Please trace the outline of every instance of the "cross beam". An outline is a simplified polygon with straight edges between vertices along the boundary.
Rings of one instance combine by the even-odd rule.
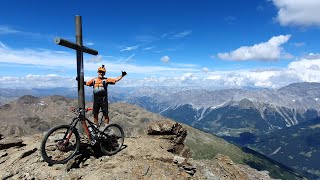
[[[55,39],[55,43],[59,45],[63,46],[76,50],[81,50],[82,48],[82,52],[94,55],[97,55],[98,53],[98,51],[92,49],[84,46],[81,46],[77,44],[66,40],[58,37],[56,38]]]
[[[76,50],[77,54],[77,69],[78,89],[78,107],[82,109],[86,108],[85,107],[84,90],[84,80],[83,59],[83,52],[89,54],[96,55],[99,53],[96,50],[83,46],[82,35],[82,21],[81,16],[76,15],[76,43],[74,43],[58,37],[56,38],[55,39],[55,43],[59,45],[63,46]],[[83,128],[80,123],[79,125],[79,129],[80,133],[83,133]],[[85,111],[82,111],[82,114],[85,118]]]

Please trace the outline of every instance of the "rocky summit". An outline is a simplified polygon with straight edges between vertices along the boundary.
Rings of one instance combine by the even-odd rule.
[[[66,164],[58,164],[50,166],[42,159],[39,149],[43,134],[37,134],[14,138],[0,136],[0,174],[2,179],[103,179],[231,179],[255,180],[260,179],[271,179],[266,171],[258,171],[246,165],[242,165],[235,163],[227,156],[219,154],[210,160],[195,160],[191,158],[189,149],[183,143],[188,134],[187,129],[180,124],[168,121],[158,121],[149,123],[145,134],[137,137],[127,137],[121,151],[112,156],[102,156],[95,152],[95,148],[83,143],[78,154]]]

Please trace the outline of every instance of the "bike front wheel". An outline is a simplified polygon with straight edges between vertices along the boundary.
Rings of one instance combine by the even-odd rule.
[[[63,164],[67,162],[72,158],[75,156],[79,149],[80,145],[80,137],[78,132],[76,129],[72,129],[70,125],[61,125],[53,128],[48,131],[44,137],[41,144],[41,154],[44,160],[50,164],[50,165],[55,164]]]
[[[104,153],[106,155],[111,155],[115,154],[119,151],[120,151],[123,145],[124,141],[124,132],[120,125],[114,124],[109,124],[103,131],[102,139],[100,141],[100,146],[102,153]]]

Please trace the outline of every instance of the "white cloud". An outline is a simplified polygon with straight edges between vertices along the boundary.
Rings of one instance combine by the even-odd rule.
[[[282,48],[281,45],[285,43],[290,39],[291,35],[281,35],[279,36],[274,36],[267,41],[262,43],[253,45],[254,46],[243,46],[233,51],[226,53],[218,53],[218,55],[217,55],[220,59],[229,60],[242,61],[253,60],[268,61],[272,61],[279,60],[281,53]]]
[[[193,75],[195,74],[191,73],[187,73],[183,74],[181,77],[177,77],[175,78],[181,81],[193,80],[197,80],[198,78]]]
[[[136,54],[133,54],[131,55],[124,60],[123,63],[126,63],[132,60],[135,55]]]
[[[95,44],[93,42],[89,42],[85,44],[88,46],[93,46]]]
[[[291,75],[295,76],[302,81],[311,82],[320,82],[319,70],[320,68],[320,59],[315,59],[311,60],[305,59],[301,59],[303,60],[293,62],[288,65],[288,69],[287,72],[293,74]]]
[[[151,35],[138,35],[135,37],[137,41],[145,43],[148,43],[158,40],[158,38]]]
[[[99,56],[93,56],[86,62],[97,63],[102,62],[103,59],[101,55],[97,55]]]
[[[320,57],[318,53],[310,53],[307,57],[290,63],[286,68],[280,69],[241,70],[233,70],[207,71],[207,67],[203,68],[191,64],[171,64],[173,67],[157,66],[142,66],[124,63],[124,62],[115,63],[115,60],[109,61],[101,60],[106,66],[108,73],[118,75],[123,70],[127,71],[128,75],[117,85],[122,86],[139,86],[143,85],[152,86],[159,85],[174,86],[181,85],[195,87],[210,87],[225,88],[246,86],[259,87],[276,88],[296,82],[320,82]],[[75,55],[64,52],[45,50],[34,50],[26,49],[18,50],[8,47],[4,44],[0,42],[0,63],[10,64],[10,66],[19,65],[20,67],[24,65],[31,66],[43,66],[54,70],[63,69],[70,72],[76,72],[76,66]],[[35,72],[29,75],[22,72],[17,73],[22,77],[12,77],[0,74],[0,87],[8,87],[12,88],[17,87],[63,87],[76,86],[74,79],[74,74],[69,77],[61,76],[61,73],[53,74],[51,70],[47,75],[40,75]],[[97,64],[84,61],[85,72],[85,76],[96,76]],[[125,59],[130,59],[134,57],[134,54]],[[164,59],[170,59],[169,57]]]
[[[147,47],[142,50],[150,50],[155,48],[152,46],[148,47]]]
[[[311,60],[316,59],[320,59],[320,53],[308,53],[310,54],[302,58]]]
[[[320,82],[320,76],[319,72],[320,68],[320,59],[310,60],[304,59],[300,59],[302,60],[291,62],[286,68],[280,69],[268,69],[256,71],[248,70],[228,71],[224,71],[208,72],[209,76],[204,80],[208,80],[207,84],[215,84],[222,87],[239,87],[246,86],[255,87],[278,88],[287,85],[291,83],[300,82]]]
[[[185,31],[178,33],[172,36],[174,37],[171,38],[183,38],[191,34],[193,32],[190,30],[185,30]]]
[[[228,16],[223,19],[228,23],[226,24],[234,24],[236,22],[237,18],[234,16]]]
[[[293,46],[300,47],[305,46],[305,43],[303,42],[297,42],[292,44],[295,45]]]
[[[168,56],[164,56],[160,58],[161,61],[165,63],[168,63],[170,61],[170,57]]]
[[[7,46],[0,41],[0,48],[5,49],[7,49]]]
[[[3,34],[9,34],[20,33],[20,31],[10,28],[12,27],[0,25],[0,35]]]
[[[29,49],[18,49],[20,50],[13,49],[9,47],[2,43],[1,42],[0,51],[0,62],[9,63],[23,64],[28,65],[26,64],[35,65],[54,66],[58,67],[62,66],[69,67],[76,67],[76,63],[74,54],[69,54],[64,52],[58,51],[54,51],[42,49],[37,50]]]
[[[32,65],[36,67],[42,66],[58,70],[63,68],[67,71],[75,72],[76,68],[76,56],[72,53],[68,53],[61,51],[56,51],[41,49],[37,50],[29,49],[14,49],[7,47],[4,43],[0,43],[0,63],[7,63],[13,65]],[[133,74],[139,75],[152,74],[160,74],[166,72],[168,73],[173,72],[193,72],[198,70],[191,67],[175,67],[153,66],[143,66],[128,64],[128,61],[131,61],[135,55],[134,53],[128,57],[123,58],[98,56],[96,57],[87,55],[83,58],[88,57],[92,59],[84,61],[85,72],[91,71],[95,73],[97,69],[97,63],[102,63],[106,65],[109,71],[107,72],[118,73],[124,70]],[[171,58],[164,56],[164,61],[169,61]],[[109,61],[103,59],[105,58],[110,59]]]
[[[206,67],[203,67],[202,70],[203,72],[208,73],[209,71],[210,70]]]
[[[52,74],[44,75],[35,75],[29,74],[29,75],[22,77],[18,77],[0,76],[0,87],[15,88],[46,88],[65,87],[76,87],[76,82],[74,77],[63,77],[56,75]],[[7,83],[10,82],[10,84]],[[16,84],[14,85],[11,84]]]
[[[318,0],[273,0],[274,5],[278,8],[278,12],[277,19],[281,25],[285,26],[289,25],[306,26],[310,26],[314,25],[319,26],[320,24],[320,17],[319,19],[320,13],[320,1]]]
[[[140,46],[136,45],[134,46],[129,46],[124,48],[120,50],[121,52],[126,51],[131,51],[136,49]]]
[[[128,75],[116,85],[121,86],[183,86],[209,88],[228,88],[251,87],[278,88],[292,83],[301,82],[320,82],[320,59],[309,60],[307,59],[302,59],[290,63],[286,68],[280,69],[239,70],[213,71],[206,73],[192,69],[186,69],[158,67],[149,67],[127,66]],[[21,77],[0,76],[0,87],[9,87],[13,88],[18,87],[23,87],[27,88],[36,87],[40,88],[49,87],[76,87],[74,77],[63,77],[55,74],[41,75],[32,74]],[[142,72],[145,76],[138,78],[132,76],[132,74]],[[109,71],[109,67],[114,70],[114,66],[112,67],[108,66],[106,71]],[[87,80],[93,77],[85,77],[86,81]],[[123,69],[118,69],[117,74]],[[150,76],[146,78],[145,73]],[[96,65],[92,67],[96,69]],[[153,73],[158,72],[158,75]],[[123,68],[119,66],[118,68]]]

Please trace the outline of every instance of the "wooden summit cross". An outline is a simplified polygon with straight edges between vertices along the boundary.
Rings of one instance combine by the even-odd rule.
[[[82,21],[81,16],[76,15],[76,43],[71,42],[58,37],[56,38],[55,39],[55,43],[72,49],[76,50],[77,54],[77,69],[78,89],[78,107],[82,109],[86,108],[85,107],[84,90],[84,80],[83,59],[83,52],[93,55],[97,55],[98,51],[91,49],[87,47],[83,46],[82,33]],[[80,123],[79,126],[79,130],[82,134],[83,128]],[[85,111],[82,111],[82,115],[85,116]]]

